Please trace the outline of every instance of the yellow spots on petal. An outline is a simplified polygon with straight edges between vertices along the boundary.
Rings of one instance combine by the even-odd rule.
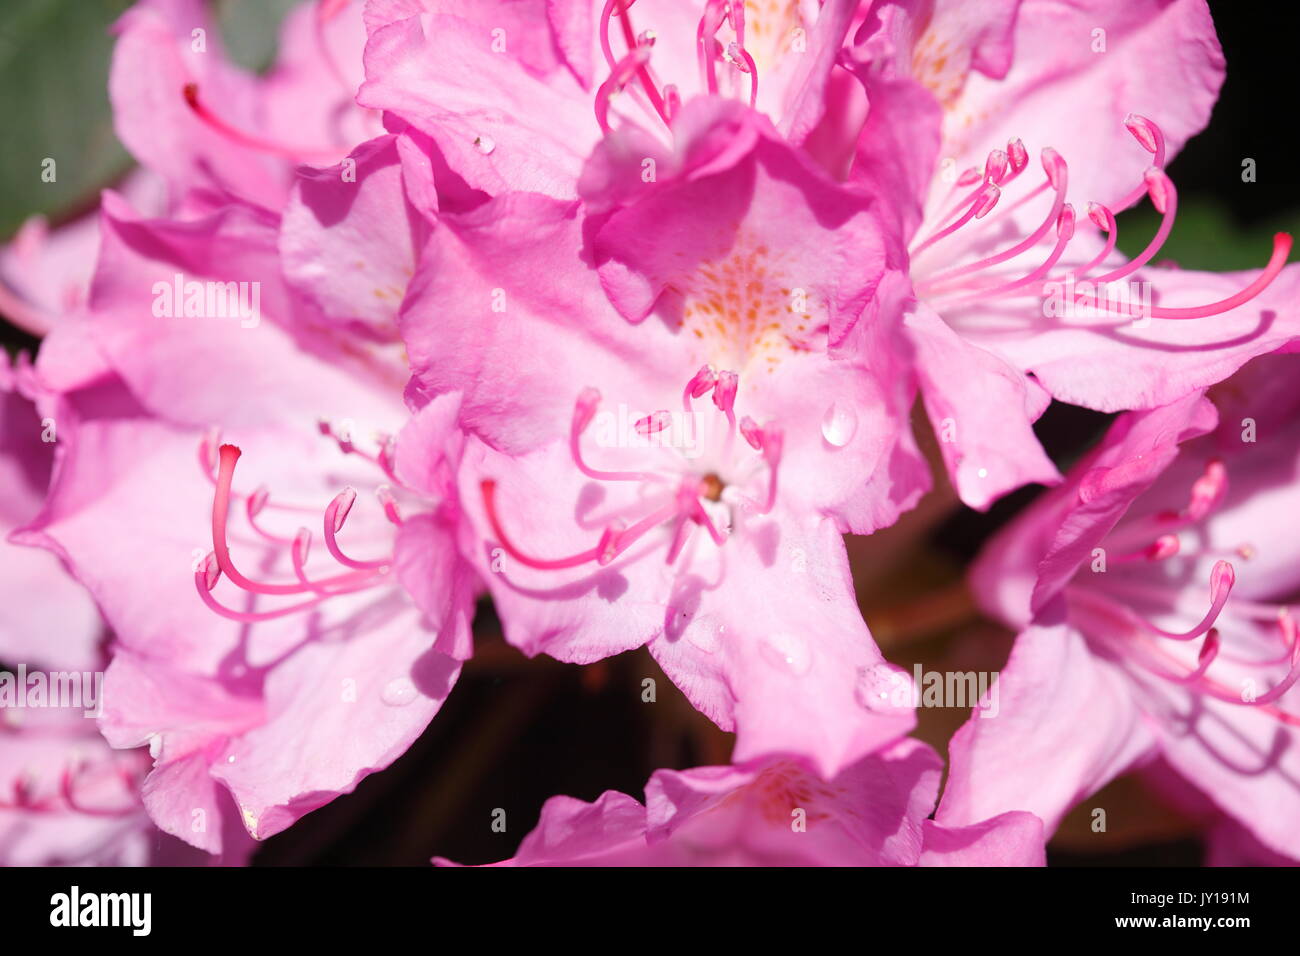
[[[790,50],[801,30],[806,31],[799,8],[799,0],[745,0],[745,47],[754,60],[759,72],[761,86],[763,73],[772,70]]]
[[[936,99],[948,110],[954,107],[965,85],[970,68],[970,50],[968,46],[952,43],[930,24],[913,47],[912,66],[913,76],[935,95]]]
[[[798,285],[791,265],[764,243],[746,240],[742,235],[725,258],[703,262],[678,289],[684,299],[679,329],[701,346],[699,361],[744,373],[765,369],[772,372],[787,355],[810,350],[815,324],[811,316],[817,307],[808,291]]]

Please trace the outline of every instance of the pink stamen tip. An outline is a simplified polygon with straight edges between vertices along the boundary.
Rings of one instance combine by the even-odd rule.
[[[973,167],[963,172],[957,179],[957,186],[962,187],[973,185],[981,180],[981,173],[978,168]]]
[[[732,412],[738,388],[738,374],[731,371],[724,371],[719,373],[713,392],[713,401],[718,409],[728,414]]]
[[[660,433],[671,425],[671,413],[666,410],[658,410],[637,420],[634,424],[635,431],[643,436]]]
[[[994,149],[989,154],[986,161],[984,173],[984,179],[999,185],[1008,172],[1009,160],[1007,153],[999,149]]]
[[[701,397],[715,386],[718,379],[717,371],[710,365],[705,365],[691,378],[686,387],[686,394],[692,399]]]
[[[305,565],[309,554],[312,541],[312,535],[308,528],[302,527],[297,531],[293,540],[292,546],[295,563]]]
[[[1013,138],[1008,142],[1006,153],[1012,172],[1017,175],[1027,167],[1029,159],[1028,153],[1021,139]]]
[[[1042,149],[1041,160],[1044,171],[1053,190],[1060,192],[1067,170],[1067,166],[1064,160],[1057,151],[1050,147]]]
[[[337,495],[326,509],[326,519],[335,534],[341,531],[356,499],[356,491],[349,486]]]
[[[1235,570],[1229,561],[1220,560],[1215,563],[1211,573],[1211,592],[1216,595],[1222,592],[1224,599],[1235,584]]]
[[[1178,536],[1173,534],[1162,534],[1147,549],[1145,556],[1150,560],[1155,561],[1165,560],[1178,554],[1181,546]]]
[[[775,467],[782,457],[784,436],[780,428],[770,422],[762,431],[762,450],[764,458],[770,466]]]
[[[573,431],[577,434],[584,432],[594,416],[601,399],[600,393],[596,388],[588,387],[582,390],[575,402],[572,426]]]
[[[1294,618],[1290,611],[1285,605],[1278,609],[1278,623],[1281,630],[1284,643],[1288,646],[1295,646],[1297,639],[1297,626]]]
[[[1172,183],[1163,171],[1155,167],[1151,167],[1144,174],[1144,178],[1151,201],[1159,213],[1165,214],[1170,204],[1171,199],[1174,193],[1174,188]]]
[[[681,107],[681,98],[679,90],[675,84],[666,84],[663,89],[664,106],[666,117],[670,122],[679,114]]]
[[[402,519],[397,502],[389,486],[380,486],[376,491],[376,496],[381,505],[386,519],[394,525],[401,525]]]
[[[1191,488],[1187,511],[1188,517],[1195,521],[1201,521],[1219,506],[1227,493],[1228,479],[1226,467],[1221,459],[1211,459],[1201,476],[1196,479]]]
[[[264,485],[258,487],[248,498],[246,506],[247,512],[250,518],[259,514],[264,508],[269,498],[269,491]]]
[[[195,580],[201,580],[202,585],[207,591],[211,592],[219,581],[221,576],[220,566],[214,553],[210,552],[205,556]]]
[[[1001,190],[996,184],[989,182],[984,186],[976,200],[974,219],[981,219],[989,213],[997,204],[1001,195]]]
[[[1072,205],[1067,203],[1063,206],[1062,210],[1057,219],[1057,234],[1059,239],[1068,240],[1073,237],[1075,226],[1075,213]]]
[[[1110,233],[1114,224],[1114,220],[1113,216],[1105,206],[1099,203],[1093,201],[1089,201],[1086,206],[1087,215],[1092,222],[1105,232]]]
[[[1138,114],[1131,113],[1124,119],[1124,125],[1141,145],[1144,149],[1153,154],[1157,154],[1162,138],[1160,131],[1150,120]]]
[[[744,416],[739,423],[739,428],[742,435],[749,444],[756,450],[761,451],[763,446],[763,432],[750,416]]]
[[[598,554],[596,558],[597,565],[606,566],[611,563],[621,551],[620,544],[621,538],[627,529],[625,524],[620,521],[612,523],[605,529],[597,546]]]

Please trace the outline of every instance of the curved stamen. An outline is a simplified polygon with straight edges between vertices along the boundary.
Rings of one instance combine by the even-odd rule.
[[[200,597],[210,610],[225,618],[243,623],[257,623],[293,615],[320,605],[325,601],[339,595],[353,593],[369,589],[373,582],[356,587],[337,589],[308,600],[275,610],[264,612],[240,612],[219,603],[212,594],[209,582],[211,576],[205,567],[195,572],[195,585]],[[211,554],[208,557],[215,566],[216,562],[215,555]]]
[[[1047,178],[1045,186],[1050,186],[1055,195],[1052,205],[1043,221],[1033,232],[1011,247],[967,265],[943,271],[932,276],[919,285],[929,288],[976,273],[1016,257],[1036,245],[1059,220],[1064,205],[1068,182],[1068,166],[1056,151],[1048,147],[1041,152],[1041,161]]]
[[[339,547],[336,536],[341,530],[356,499],[356,491],[347,487],[335,497],[325,511],[323,518],[324,539],[329,553],[341,564],[359,570],[372,570],[387,567],[391,560],[358,560],[345,555]]]
[[[1102,284],[1126,277],[1147,263],[1161,248],[1169,235],[1176,217],[1177,205],[1177,192],[1171,180],[1159,169],[1152,167],[1143,175],[1153,204],[1162,215],[1161,223],[1156,233],[1140,254],[1122,266],[1089,281]]]
[[[1274,237],[1273,251],[1267,264],[1259,276],[1248,285],[1233,295],[1213,303],[1192,307],[1154,307],[1138,312],[1125,311],[1116,303],[1099,303],[1094,295],[1076,295],[1076,303],[1095,308],[1104,308],[1114,313],[1130,317],[1145,316],[1164,319],[1182,320],[1202,318],[1225,313],[1255,298],[1274,281],[1285,265],[1292,246],[1292,237],[1285,233],[1277,233]]]
[[[599,543],[593,548],[563,558],[553,559],[543,559],[535,558],[520,551],[505,533],[501,524],[495,501],[496,481],[489,479],[481,482],[480,486],[485,511],[490,525],[497,541],[508,555],[525,566],[540,570],[559,570],[576,567],[598,560],[608,544],[612,533],[608,528],[603,532]]]
[[[582,456],[580,439],[593,418],[600,400],[600,394],[595,388],[586,388],[580,393],[575,405],[570,432],[570,446],[571,456],[581,472],[592,479],[606,481],[639,481],[650,480],[653,476],[643,472],[607,471],[596,469],[588,466]]]
[[[1187,632],[1172,632],[1162,629],[1147,621],[1142,621],[1143,626],[1152,633],[1172,640],[1187,641],[1192,640],[1208,632],[1222,612],[1235,582],[1235,572],[1230,562],[1219,560],[1213,567],[1211,573],[1211,604],[1201,622]]]
[[[197,118],[209,127],[239,145],[294,161],[315,162],[335,162],[346,153],[346,149],[300,148],[287,146],[244,131],[212,113],[200,99],[198,83],[187,83],[183,88],[184,99]]]
[[[692,411],[692,400],[699,398],[714,388],[719,376],[713,366],[706,364],[689,380],[683,392],[683,402],[684,410],[688,413]]]
[[[262,528],[257,520],[257,516],[266,508],[269,498],[269,491],[265,486],[261,486],[245,499],[245,510],[247,522],[259,536],[273,543],[280,544],[290,544],[294,539],[273,534]]]
[[[1055,267],[1073,236],[1075,219],[1072,206],[1067,203],[1062,209],[1057,226],[1057,241],[1047,259],[1035,269],[1023,277],[996,285],[977,288],[955,300],[958,303],[1007,294],[1036,283]],[[962,290],[963,286],[958,285],[942,291],[937,294],[951,294]]]
[[[973,219],[982,219],[998,202],[1001,194],[998,186],[992,182],[984,184],[971,195],[969,208],[955,221],[931,235],[912,250],[911,255],[916,256],[928,248],[957,231]],[[918,283],[918,287],[929,285],[929,282]]]
[[[1198,657],[1198,666],[1186,675],[1162,674],[1165,678],[1173,682],[1191,686],[1203,679],[1210,666],[1218,656],[1220,648],[1219,631],[1212,627],[1207,633]]]
[[[1118,228],[1113,214],[1109,208],[1101,204],[1089,201],[1086,207],[1088,218],[1104,232],[1107,238],[1100,252],[1084,266],[1072,269],[1067,273],[1052,278],[1048,281],[1056,283],[1086,277],[1088,273],[1107,259],[1114,250],[1117,242]]]

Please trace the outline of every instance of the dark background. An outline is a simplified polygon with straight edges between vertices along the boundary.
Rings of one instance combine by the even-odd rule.
[[[478,650],[446,705],[423,737],[396,764],[262,845],[256,864],[425,864],[435,854],[471,864],[510,857],[549,796],[562,793],[590,800],[609,788],[640,796],[654,769],[726,762],[731,741],[691,708],[643,650],[584,668],[524,657],[501,641],[495,617],[485,603],[476,622]],[[1259,267],[1267,259],[1272,232],[1300,228],[1300,173],[1292,140],[1300,17],[1289,5],[1245,0],[1210,2],[1228,63],[1227,82],[1207,128],[1168,167],[1180,194],[1180,217],[1162,255],[1188,268],[1223,270]],[[6,141],[0,157],[0,237],[7,239],[26,216],[41,212],[57,223],[93,207],[97,190],[122,175],[131,162],[112,137],[104,85],[111,42],[105,28],[127,4],[94,0],[7,0],[0,15],[0,112]],[[889,658],[904,666],[1000,668],[1010,636],[973,616],[960,586],[962,569],[988,535],[1037,493],[1025,488],[982,515],[956,508],[948,489],[940,489],[895,528],[849,543],[863,612]],[[1158,800],[1140,779],[1118,780],[1087,803],[1108,808],[1108,833],[1091,833],[1087,806],[1068,817],[1050,848],[1051,863],[1081,865],[1190,865],[1202,859],[1195,823]],[[273,57],[273,21],[289,3],[231,0],[218,4],[229,47],[238,60],[255,69]],[[1057,463],[1065,467],[1099,436],[1108,418],[1078,409],[1053,406],[1038,424],[1041,439]],[[54,190],[31,189],[29,172],[41,157],[72,152],[88,160]],[[919,735],[941,750],[964,714],[922,710]],[[1140,248],[1157,221],[1148,206],[1125,214],[1121,234]],[[11,352],[39,344],[8,325],[0,325],[0,339]],[[658,702],[641,703],[641,680],[656,677]],[[1248,156],[1257,160],[1257,182],[1242,183],[1240,163]],[[497,807],[506,811],[507,831],[494,834],[490,822]]]

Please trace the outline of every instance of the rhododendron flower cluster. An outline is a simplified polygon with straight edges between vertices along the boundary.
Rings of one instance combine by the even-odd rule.
[[[436,726],[464,674],[504,659],[552,658],[603,684],[620,654],[646,673],[623,691],[660,721],[688,721],[703,746],[652,750],[643,798],[613,789],[553,797],[511,835],[506,865],[1039,866],[1066,814],[1131,772],[1212,838],[1211,862],[1300,860],[1300,535],[1300,269],[1282,232],[1248,273],[1184,270],[1157,258],[1179,221],[1174,155],[1207,123],[1226,68],[1205,0],[318,0],[288,14],[270,70],[248,73],[223,51],[212,11],[198,0],[139,0],[115,24],[108,90],[116,134],[138,165],[82,218],[55,229],[33,219],[0,252],[0,311],[40,345],[0,365],[1,672],[88,675],[87,717],[12,680],[0,698],[0,863],[245,864],[266,841],[382,773]],[[1032,485],[1041,491],[991,537],[955,589],[968,609],[952,639],[999,674],[959,701],[940,673],[938,704],[879,606],[879,566],[913,557],[918,514],[991,506]],[[1035,427],[1053,402],[1112,417],[1078,459],[1048,453]],[[918,707],[969,709],[951,737],[918,732]],[[1125,209],[1153,208],[1154,236],[1132,243]],[[987,634],[994,625],[1016,635],[1003,667]]]

